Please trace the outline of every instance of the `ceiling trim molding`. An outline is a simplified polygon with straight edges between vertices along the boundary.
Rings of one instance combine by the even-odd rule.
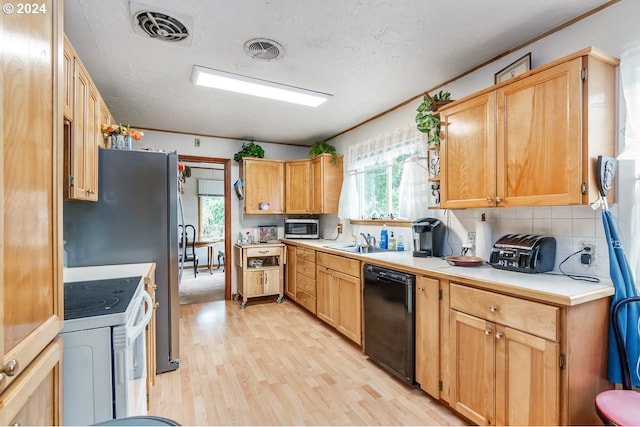
[[[331,140],[362,126],[398,109],[410,103],[419,98],[423,97],[425,93],[431,92],[470,74],[485,66],[490,64],[510,54],[536,42],[550,35],[566,28],[603,10],[616,4],[623,0],[611,0],[572,19],[558,26],[535,37],[511,48],[494,57],[487,60],[429,89],[422,92],[417,95],[398,104],[364,121],[334,135],[326,139],[326,141]]]

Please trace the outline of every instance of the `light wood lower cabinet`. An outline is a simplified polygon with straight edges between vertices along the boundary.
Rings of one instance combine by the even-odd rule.
[[[415,379],[420,384],[420,388],[433,397],[439,398],[441,385],[440,378],[440,315],[439,280],[427,277],[418,277],[416,285],[416,332],[415,351],[416,356]]]
[[[146,346],[147,368],[147,404],[148,410],[150,401],[149,396],[151,389],[155,384],[156,378],[156,319],[158,304],[156,301],[156,293],[157,285],[155,279],[156,264],[154,262],[148,273],[144,278],[145,289],[150,296],[152,301],[152,306],[153,314],[146,328]]]
[[[297,259],[296,255],[297,247],[292,245],[286,245],[285,286],[285,295],[296,302],[297,300],[296,296],[297,292],[297,284],[296,275]]]
[[[238,294],[242,299],[241,308],[246,308],[247,298],[276,295],[279,295],[277,302],[281,302],[284,294],[284,270],[282,262],[284,261],[284,244],[276,244],[244,245],[234,245],[234,257],[237,269],[238,277]]]
[[[35,425],[46,426],[61,425],[62,415],[60,410],[62,399],[61,365],[63,354],[63,342],[61,338],[56,338],[38,356],[12,385],[3,392],[0,398],[0,425]]]
[[[319,252],[317,256],[316,282],[317,292],[317,316],[324,321],[335,328],[344,335],[359,345],[362,345],[362,297],[360,275],[360,261]]]
[[[450,303],[449,372],[446,381],[451,390],[451,407],[478,425],[558,425],[599,423],[593,405],[596,393],[606,388],[606,354],[608,300],[604,299],[569,307],[559,307],[452,283],[450,287]]]

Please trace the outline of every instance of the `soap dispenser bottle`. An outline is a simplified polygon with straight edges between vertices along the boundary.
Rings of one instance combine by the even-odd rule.
[[[388,249],[388,233],[386,224],[384,224],[381,231],[380,240],[380,248],[383,249]]]
[[[388,249],[392,251],[395,251],[396,249],[396,239],[394,236],[394,235],[393,231],[391,231],[389,236],[388,243]]]

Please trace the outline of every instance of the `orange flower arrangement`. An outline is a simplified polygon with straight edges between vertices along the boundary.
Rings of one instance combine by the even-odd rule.
[[[115,134],[125,136],[131,135],[134,140],[139,141],[144,135],[143,131],[138,131],[130,127],[130,125],[125,126],[121,124],[113,124],[109,125],[103,124],[102,127],[102,131],[105,138],[107,138]]]

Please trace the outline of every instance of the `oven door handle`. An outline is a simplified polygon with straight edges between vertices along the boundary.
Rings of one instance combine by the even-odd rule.
[[[153,302],[149,294],[144,290],[142,296],[146,306],[146,311],[144,316],[140,322],[131,328],[127,329],[127,338],[129,342],[133,342],[145,329],[151,318],[153,314]]]

